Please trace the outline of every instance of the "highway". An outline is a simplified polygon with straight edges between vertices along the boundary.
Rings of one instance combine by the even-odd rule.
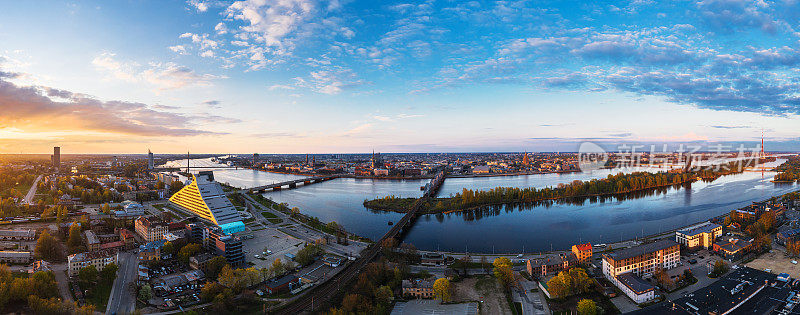
[[[44,175],[39,175],[35,180],[23,200],[23,204],[33,205],[33,199],[36,193],[37,189],[38,183]]]
[[[118,261],[119,267],[116,278],[111,291],[105,314],[128,314],[134,311],[135,307],[135,296],[131,285],[136,279],[138,271],[138,256],[135,252],[120,251]]]

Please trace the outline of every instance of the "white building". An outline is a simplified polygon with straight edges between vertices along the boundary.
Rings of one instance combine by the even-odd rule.
[[[637,303],[642,303],[650,300],[655,296],[652,286],[641,278],[650,277],[658,270],[667,270],[678,266],[680,262],[680,245],[672,240],[665,239],[656,242],[620,250],[603,256],[602,266],[604,276],[624,292]]]
[[[68,256],[68,275],[71,277],[77,276],[80,269],[92,265],[99,271],[109,264],[118,262],[118,256],[116,252],[102,250],[102,251],[78,253]]]

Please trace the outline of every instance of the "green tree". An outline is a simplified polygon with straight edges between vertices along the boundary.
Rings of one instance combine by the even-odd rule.
[[[35,253],[39,258],[50,261],[60,261],[64,259],[59,248],[58,241],[54,237],[49,234],[47,230],[44,230],[40,235],[37,240],[37,244],[35,249]]]
[[[139,290],[138,298],[142,301],[147,301],[152,298],[152,289],[149,285],[145,284]]]
[[[286,273],[286,266],[282,261],[280,258],[276,258],[272,265],[271,270],[272,270],[274,275],[277,276],[282,275],[285,271]]]
[[[228,265],[226,260],[224,256],[215,256],[207,262],[203,270],[206,275],[209,279],[216,279],[223,268]]]
[[[589,299],[583,299],[578,302],[577,307],[577,313],[580,315],[593,315],[597,314],[597,309],[596,304],[593,300]]]
[[[189,257],[191,257],[195,255],[200,252],[201,248],[200,244],[190,243],[181,248],[178,253],[178,256],[179,260],[185,264],[188,264],[189,260]]]
[[[107,265],[99,272],[99,275],[101,283],[109,285],[112,284],[116,277],[116,274],[118,270],[118,266],[113,263],[111,263]]]
[[[171,255],[175,254],[175,250],[176,250],[175,246],[172,242],[168,241],[163,244],[161,249],[161,253],[165,255]]]
[[[67,245],[69,249],[70,253],[74,253],[82,251],[82,230],[79,224],[74,223],[70,227],[68,237]]]
[[[384,285],[376,289],[375,296],[376,301],[381,304],[388,305],[391,301],[393,297],[392,289],[388,286]]]
[[[445,278],[439,278],[434,282],[433,289],[436,296],[438,298],[443,302],[449,302],[451,298],[451,286],[449,280]]]
[[[90,265],[80,269],[78,273],[78,277],[79,281],[81,281],[83,285],[88,285],[93,283],[97,280],[98,274],[97,268],[92,265]]]
[[[319,255],[322,251],[318,246],[314,245],[309,245],[301,249],[296,255],[294,260],[302,266],[306,266],[310,264],[314,261],[315,257]]]

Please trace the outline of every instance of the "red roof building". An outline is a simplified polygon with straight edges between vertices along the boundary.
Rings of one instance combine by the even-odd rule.
[[[572,252],[577,258],[580,263],[585,263],[591,260],[593,253],[593,249],[591,243],[586,243],[584,244],[572,245]]]

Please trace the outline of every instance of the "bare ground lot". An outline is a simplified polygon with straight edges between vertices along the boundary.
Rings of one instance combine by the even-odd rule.
[[[475,276],[477,277],[467,278],[453,284],[453,302],[480,301],[484,301],[481,305],[481,314],[510,314],[511,312],[503,290],[495,278],[488,276]]]
[[[800,264],[792,264],[791,260],[800,260],[797,258],[792,258],[786,257],[783,250],[775,249],[770,253],[766,253],[751,262],[746,264],[746,266],[756,269],[762,270],[767,269],[771,269],[772,273],[787,273],[793,278],[797,279],[800,278]]]

